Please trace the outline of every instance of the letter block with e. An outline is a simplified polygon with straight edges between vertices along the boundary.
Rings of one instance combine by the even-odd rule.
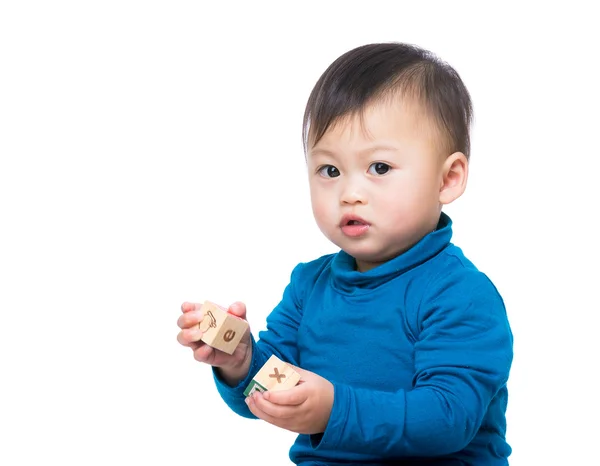
[[[248,323],[244,320],[227,312],[226,309],[209,301],[205,301],[202,306],[203,318],[199,325],[200,329],[203,333],[200,339],[205,343],[212,347],[225,352],[229,354],[233,354],[241,339],[249,327]]]

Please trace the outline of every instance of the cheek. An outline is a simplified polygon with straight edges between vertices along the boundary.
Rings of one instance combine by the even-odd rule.
[[[440,188],[438,180],[432,176],[424,181],[417,193],[418,197],[418,201],[424,203],[424,205],[436,205],[439,200]]]
[[[327,219],[331,216],[332,203],[327,193],[317,187],[311,186],[310,192],[312,209],[314,216],[318,223]]]
[[[326,204],[327,203],[323,202],[323,198],[318,196],[312,196],[311,199],[312,210],[314,215],[317,219],[317,220],[325,216],[326,212]]]
[[[439,195],[439,187],[437,181],[433,175],[429,173],[425,173],[416,172],[412,176],[408,177],[398,184],[398,189],[394,190],[395,192],[389,194],[394,196],[396,202],[408,208],[414,209],[415,207],[419,207],[423,208],[431,203],[436,201]]]

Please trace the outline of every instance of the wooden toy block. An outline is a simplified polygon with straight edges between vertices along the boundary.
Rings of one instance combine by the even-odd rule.
[[[288,364],[282,361],[273,354],[254,377],[243,393],[245,396],[249,396],[256,391],[264,392],[267,391],[276,391],[288,389],[296,386],[300,379],[300,375]]]
[[[246,321],[238,317],[228,313],[226,309],[209,301],[205,301],[200,309],[203,311],[203,320],[199,323],[199,327],[203,334],[200,339],[205,343],[212,347],[230,354],[234,352],[239,343],[249,326]]]

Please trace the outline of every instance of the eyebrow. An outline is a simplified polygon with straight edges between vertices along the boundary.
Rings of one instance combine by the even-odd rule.
[[[375,152],[380,152],[384,151],[391,152],[397,152],[399,149],[393,146],[387,145],[377,145],[371,146],[366,148],[359,151],[358,154],[363,157],[371,154]],[[318,149],[311,150],[310,153],[312,155],[324,155],[334,157],[337,155],[335,153],[326,149],[322,149],[316,148]]]

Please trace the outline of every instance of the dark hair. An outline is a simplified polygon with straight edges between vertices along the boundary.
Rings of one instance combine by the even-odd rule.
[[[448,154],[459,151],[470,157],[470,127],[473,116],[472,102],[469,93],[457,72],[430,52],[414,45],[390,42],[364,45],[348,51],[335,60],[323,73],[310,94],[305,110],[302,133],[305,153],[310,143],[316,144],[330,127],[343,117],[362,112],[366,106],[387,95],[398,92],[405,97],[416,99],[435,124],[443,140],[443,146]]]

